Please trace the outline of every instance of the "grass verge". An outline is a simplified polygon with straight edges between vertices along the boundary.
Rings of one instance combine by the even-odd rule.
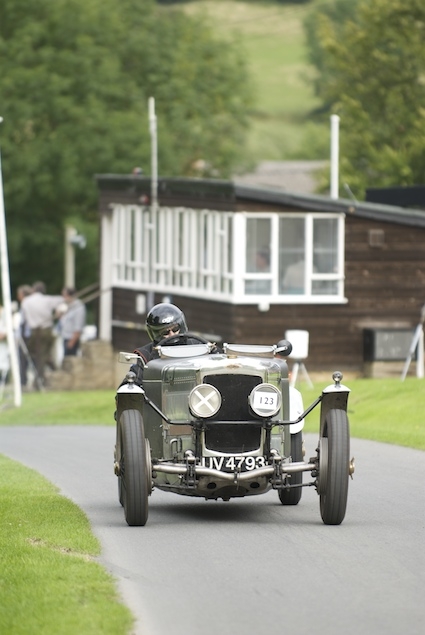
[[[382,379],[358,379],[343,381],[351,391],[348,402],[348,415],[350,423],[350,432],[352,437],[367,439],[409,447],[425,451],[425,423],[424,419],[425,405],[424,379],[409,377],[403,382],[396,378]],[[313,389],[307,388],[304,382],[297,385],[303,396],[305,407],[312,402],[331,381],[315,383]],[[315,432],[319,430],[319,423],[320,407],[318,406],[306,419],[305,432]]]
[[[3,402],[0,412],[0,426],[21,425],[116,425],[113,416],[115,405],[115,394],[113,390],[100,390],[98,391],[54,391],[23,393],[22,398],[22,405],[18,408],[13,406],[12,397],[8,391],[7,398]]]
[[[133,622],[132,614],[121,602],[116,592],[114,580],[95,560],[100,551],[100,545],[91,532],[88,520],[82,511],[69,500],[58,494],[56,488],[36,472],[0,455],[2,516],[0,527],[0,562],[0,633],[13,635],[76,635],[125,635],[129,633]]]

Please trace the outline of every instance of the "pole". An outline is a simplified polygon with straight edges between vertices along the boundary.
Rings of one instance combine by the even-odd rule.
[[[3,298],[3,308],[5,316],[5,321],[10,361],[14,390],[14,403],[17,407],[21,406],[22,399],[22,395],[17,347],[14,335],[11,300],[9,264],[8,257],[6,228],[3,187],[1,159],[1,151],[0,154],[0,251],[1,275]],[[4,120],[0,117],[0,123]]]
[[[157,150],[157,120],[155,112],[155,99],[151,96],[148,103],[149,105],[149,125],[151,140],[151,190],[150,223],[151,227],[155,227],[157,223],[158,191],[158,173]],[[151,246],[150,257],[151,263],[150,268],[157,260],[157,254],[156,241],[152,241]],[[153,304],[153,292],[148,292],[148,307],[150,308]],[[152,269],[150,269],[149,276],[152,276]]]
[[[64,286],[66,287],[75,288],[75,249],[74,245],[72,241],[77,234],[76,230],[73,226],[66,225],[65,232],[65,258],[64,269],[65,273]]]
[[[156,212],[157,206],[158,175],[157,154],[157,120],[155,112],[155,99],[151,96],[148,103],[149,105],[149,124],[151,139],[151,205],[152,211]]]
[[[417,378],[423,379],[424,377],[424,333],[422,328],[420,332],[420,335],[418,343],[418,349],[416,367],[416,374]]]
[[[339,196],[339,125],[340,117],[337,115],[331,115],[330,119],[331,121],[331,176],[330,180],[331,198],[336,200]]]

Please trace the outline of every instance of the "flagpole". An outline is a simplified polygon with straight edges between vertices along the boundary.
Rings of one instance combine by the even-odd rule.
[[[17,407],[21,406],[22,399],[22,395],[19,366],[18,354],[13,325],[10,285],[9,266],[7,244],[7,240],[5,216],[3,185],[1,159],[1,150],[0,153],[0,254],[1,276],[3,299],[3,309],[5,317],[5,322],[10,361],[14,390],[14,403]],[[0,117],[0,123],[4,120]]]

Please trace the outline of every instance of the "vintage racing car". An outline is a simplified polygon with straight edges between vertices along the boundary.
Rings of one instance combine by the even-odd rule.
[[[282,505],[296,505],[300,500],[303,486],[314,486],[319,496],[321,518],[325,524],[336,525],[343,521],[346,511],[349,477],[354,473],[354,459],[350,459],[350,444],[347,408],[349,389],[341,383],[342,373],[334,372],[333,381],[305,411],[299,391],[290,386],[287,363],[276,346],[224,344],[222,352],[211,353],[213,345],[199,338],[199,344],[181,345],[178,334],[172,341],[164,341],[158,345],[159,358],[151,361],[144,368],[143,388],[135,383],[135,374],[129,370],[116,395],[116,443],[114,457],[114,471],[118,478],[118,497],[124,509],[126,522],[131,526],[144,526],[148,518],[148,500],[154,488],[185,495],[224,500],[263,493],[275,488]],[[320,428],[316,455],[306,461],[304,457],[302,431],[305,417],[320,403]],[[121,362],[134,365],[138,358],[136,354],[123,352],[118,355]],[[291,343],[285,342],[283,355],[291,353]],[[303,473],[310,473],[310,480],[303,483]]]

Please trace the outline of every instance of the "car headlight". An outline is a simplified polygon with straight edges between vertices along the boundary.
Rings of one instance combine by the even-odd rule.
[[[189,408],[193,415],[200,418],[206,418],[214,416],[220,408],[222,401],[220,392],[213,386],[207,383],[203,383],[193,388],[189,395]]]
[[[280,391],[273,385],[267,383],[263,383],[256,386],[251,392],[249,396],[249,404],[254,413],[262,417],[271,417],[276,415],[280,411],[282,399]]]

